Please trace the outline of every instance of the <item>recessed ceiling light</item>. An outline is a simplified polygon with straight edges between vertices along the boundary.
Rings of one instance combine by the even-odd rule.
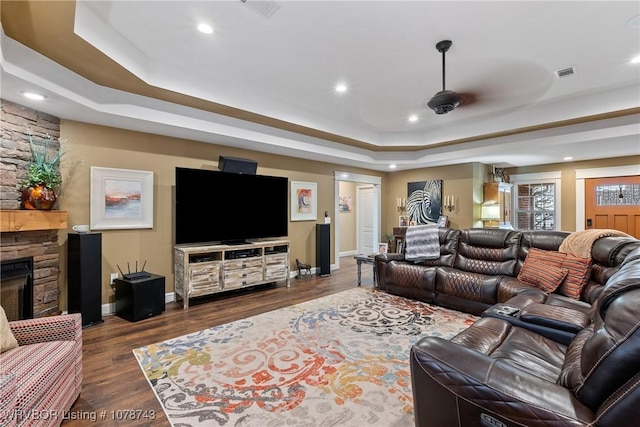
[[[633,64],[639,64],[640,62],[640,55],[637,56],[633,58],[632,58],[630,62]]]
[[[38,93],[26,91],[22,92],[23,95],[24,96],[29,99],[34,100],[41,101],[45,99],[46,97],[43,95]]]
[[[197,26],[197,27],[199,31],[205,34],[210,34],[213,32],[213,28],[208,24],[204,23],[202,23]]]
[[[347,87],[345,84],[341,83],[339,84],[337,84],[335,88],[335,91],[339,93],[343,93],[347,91]]]
[[[390,164],[389,167],[390,169],[394,169],[398,166],[395,164]]]
[[[573,160],[573,157],[569,156],[563,158],[564,161],[568,161]]]
[[[410,115],[408,119],[409,122],[417,122],[418,120],[418,116],[416,115]]]

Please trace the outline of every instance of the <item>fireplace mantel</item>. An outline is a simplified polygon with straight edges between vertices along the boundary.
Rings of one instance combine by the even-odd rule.
[[[0,232],[14,232],[29,231],[44,230],[67,229],[67,212],[58,210],[45,211],[41,210],[0,210]]]

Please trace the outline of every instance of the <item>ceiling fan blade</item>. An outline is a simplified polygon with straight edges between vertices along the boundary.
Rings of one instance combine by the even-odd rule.
[[[460,106],[460,107],[465,106],[467,106],[476,103],[478,100],[478,96],[475,94],[470,92],[466,92],[464,93],[459,93],[457,94],[461,97]]]

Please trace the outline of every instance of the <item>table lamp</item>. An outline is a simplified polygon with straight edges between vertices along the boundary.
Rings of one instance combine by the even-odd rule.
[[[500,204],[491,203],[489,204],[483,204],[481,210],[481,218],[483,221],[483,226],[486,228],[498,228],[500,217]]]

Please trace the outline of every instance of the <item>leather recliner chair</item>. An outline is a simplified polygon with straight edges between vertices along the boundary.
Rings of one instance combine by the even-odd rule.
[[[416,426],[585,426],[625,427],[639,425],[640,415],[640,248],[630,253],[594,303],[590,312],[591,323],[579,332],[567,346],[527,329],[515,326],[503,319],[484,317],[449,341],[434,337],[421,338],[412,348],[410,361]]]

